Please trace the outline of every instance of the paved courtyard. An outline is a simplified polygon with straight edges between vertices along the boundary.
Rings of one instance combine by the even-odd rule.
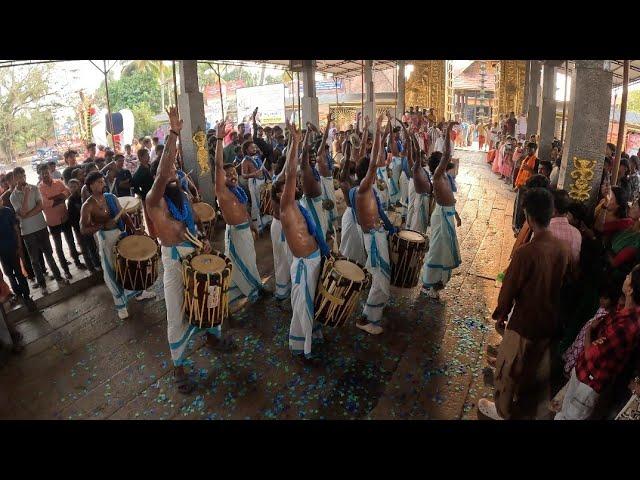
[[[13,356],[0,371],[0,419],[476,419],[476,400],[493,392],[483,381],[486,344],[499,340],[489,316],[497,300],[496,275],[506,267],[513,240],[511,221],[514,193],[490,171],[481,152],[457,151],[460,162],[457,199],[462,225],[457,231],[463,260],[438,304],[418,295],[419,289],[408,291],[395,290],[391,305],[386,309],[383,335],[372,337],[350,324],[338,330],[325,329],[325,345],[322,350],[323,365],[316,370],[293,363],[287,344],[289,318],[269,299],[239,311],[223,328],[238,342],[238,351],[222,356],[210,352],[199,337],[190,343],[188,365],[199,386],[192,396],[182,396],[172,385],[171,363],[166,336],[166,321],[161,279],[154,286],[159,298],[150,302],[132,302],[129,319],[122,321],[117,318],[109,292],[103,284],[95,285],[62,302],[44,309],[42,313],[19,320],[18,329],[25,335],[26,349],[20,356]],[[267,234],[256,243],[260,273],[273,285],[273,268],[270,240]],[[223,249],[223,231],[217,230],[214,248]]]

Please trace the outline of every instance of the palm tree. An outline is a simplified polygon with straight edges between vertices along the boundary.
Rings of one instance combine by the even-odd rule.
[[[171,77],[171,69],[160,60],[134,60],[132,61],[123,61],[124,65],[122,71],[122,75],[129,75],[136,71],[151,73],[158,78],[161,94],[161,106],[163,113],[165,108],[165,94],[164,89],[166,84]]]

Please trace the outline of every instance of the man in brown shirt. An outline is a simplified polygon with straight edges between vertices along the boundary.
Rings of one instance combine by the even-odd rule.
[[[481,414],[492,419],[532,419],[544,417],[550,396],[551,345],[558,334],[560,320],[558,315],[560,295],[565,277],[570,270],[571,254],[567,245],[553,236],[548,227],[554,211],[553,198],[548,190],[540,188],[529,189],[523,202],[527,222],[533,232],[532,240],[517,249],[506,272],[496,308],[493,314],[498,329],[506,327],[498,352],[496,364],[496,383],[495,403],[485,399],[479,400],[478,409]]]

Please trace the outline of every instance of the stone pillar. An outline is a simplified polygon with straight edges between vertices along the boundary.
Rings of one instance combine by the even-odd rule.
[[[398,114],[398,118],[402,119],[402,117],[406,109],[405,106],[405,60],[399,60],[398,63],[397,90],[397,102],[396,109]]]
[[[538,135],[540,112],[540,92],[541,62],[536,60],[531,60],[529,69],[530,75],[529,80],[527,114],[527,140],[532,135]]]
[[[306,125],[306,122],[310,122],[317,127],[319,123],[319,106],[318,99],[316,95],[315,80],[315,67],[312,60],[303,60],[303,96],[301,100],[301,109],[302,125]]]
[[[612,73],[605,66],[607,61],[599,60],[575,60],[575,73],[571,86],[570,102],[568,106],[567,125],[565,136],[565,145],[559,177],[558,187],[567,190],[572,198],[584,202],[591,208],[596,204],[603,170],[609,120],[612,84]]]
[[[194,134],[199,131],[203,131],[206,135],[205,126],[204,101],[203,95],[199,90],[197,72],[197,62],[193,60],[179,60],[180,90],[178,97],[178,107],[183,123],[181,134],[182,150],[184,157],[184,167],[186,172],[193,170],[191,175],[199,189],[203,200],[211,205],[215,205],[215,196],[213,180],[215,170],[207,163],[203,168],[197,160],[197,147],[193,139]]]
[[[557,103],[555,98],[556,88],[556,62],[545,61],[543,71],[542,103],[540,117],[540,137],[538,153],[538,157],[542,160],[550,160],[551,147],[555,134],[555,128],[557,107]]]
[[[376,113],[375,104],[375,93],[373,81],[373,60],[365,60],[364,69],[364,86],[365,90],[364,101],[364,107],[363,118],[369,116],[372,128],[375,127],[376,118],[375,111]]]
[[[523,96],[523,100],[522,104],[523,104],[522,112],[516,112],[516,116],[523,112],[526,116],[529,103],[529,97],[530,97],[529,93],[530,83],[529,84],[530,79],[531,61],[527,61],[525,65],[524,89]]]

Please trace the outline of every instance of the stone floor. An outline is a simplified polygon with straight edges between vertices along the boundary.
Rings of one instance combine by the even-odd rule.
[[[386,310],[385,333],[373,338],[350,325],[338,330],[325,330],[324,365],[314,370],[294,364],[286,346],[289,320],[270,299],[240,311],[224,328],[241,346],[236,353],[220,356],[210,353],[199,337],[191,342],[189,360],[192,374],[201,384],[193,396],[181,396],[171,384],[171,364],[166,338],[165,309],[160,280],[155,286],[159,299],[145,303],[132,302],[130,319],[118,320],[107,288],[102,283],[19,322],[18,329],[24,334],[27,347],[21,355],[12,357],[0,372],[0,419],[438,419],[476,419],[475,404],[480,397],[493,392],[483,381],[486,343],[499,340],[489,316],[497,298],[496,275],[505,267],[514,240],[510,225],[514,194],[492,174],[484,161],[485,154],[461,150],[457,197],[462,226],[458,229],[463,265],[456,271],[439,305],[418,295],[418,290],[394,292],[392,303]],[[260,273],[272,283],[273,268],[270,241],[267,235],[256,244]],[[222,231],[217,231],[215,247],[222,248]]]

